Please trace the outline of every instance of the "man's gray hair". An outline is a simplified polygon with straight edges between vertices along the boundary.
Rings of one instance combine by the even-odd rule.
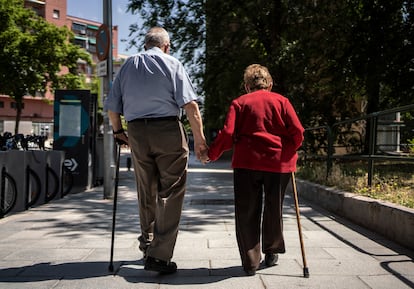
[[[149,30],[145,36],[145,45],[146,49],[149,49],[153,47],[160,47],[166,44],[169,44],[170,40],[168,33],[164,28],[158,27],[154,27]]]

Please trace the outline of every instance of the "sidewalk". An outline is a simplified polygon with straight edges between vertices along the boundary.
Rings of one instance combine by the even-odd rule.
[[[310,278],[303,278],[302,260],[293,199],[290,193],[286,197],[284,214],[286,254],[280,255],[278,266],[260,269],[255,276],[247,277],[242,270],[235,237],[232,174],[229,162],[218,162],[203,166],[192,159],[189,166],[188,184],[179,233],[173,260],[178,264],[178,273],[171,275],[161,275],[143,270],[142,254],[138,249],[139,222],[133,172],[126,169],[126,157],[130,154],[125,150],[122,155],[118,199],[114,256],[115,273],[108,272],[110,252],[113,200],[103,200],[103,188],[99,187],[77,194],[71,194],[60,200],[17,214],[0,219],[0,288],[28,288],[32,289],[67,288],[92,289],[163,288],[220,288],[241,289],[300,288],[391,289],[414,288],[414,253],[373,233],[300,200],[302,229]]]

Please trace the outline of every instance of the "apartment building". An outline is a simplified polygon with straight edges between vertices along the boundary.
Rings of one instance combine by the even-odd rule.
[[[92,59],[93,65],[91,66],[81,61],[78,62],[80,72],[86,74],[86,81],[90,81],[95,74],[95,65],[98,61],[96,46],[96,32],[102,23],[90,20],[67,15],[67,0],[25,0],[24,4],[27,9],[31,9],[47,21],[59,27],[66,26],[75,34],[75,43],[90,53]],[[49,92],[44,97],[34,96],[25,96],[21,119],[19,127],[19,132],[25,135],[32,134],[40,135],[48,133],[52,138],[54,113],[53,106],[54,95]],[[0,95],[0,134],[7,132],[14,132],[16,111],[16,103],[8,95]],[[118,27],[114,26],[112,30],[112,50],[114,59],[118,59]]]

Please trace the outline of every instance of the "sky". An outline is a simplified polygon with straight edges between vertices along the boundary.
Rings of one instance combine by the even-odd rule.
[[[122,54],[131,55],[137,52],[133,49],[128,50],[130,51],[126,51],[127,46],[128,46],[126,42],[121,42],[121,39],[128,39],[129,29],[129,25],[138,22],[139,16],[137,15],[133,15],[129,12],[126,12],[129,0],[112,0],[112,26],[118,25],[118,53]],[[96,21],[103,22],[103,0],[67,0],[67,14],[73,16],[77,17]]]

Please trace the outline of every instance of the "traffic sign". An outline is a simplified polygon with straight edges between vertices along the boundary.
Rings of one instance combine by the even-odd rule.
[[[103,60],[103,61],[98,62],[96,67],[97,69],[96,68],[97,72],[97,76],[99,77],[102,77],[107,75],[107,60]]]
[[[110,41],[111,39],[109,30],[107,25],[103,24],[98,28],[98,30],[96,34],[96,39],[97,55],[99,60],[102,61],[107,59],[108,58],[109,50],[110,46],[111,48]]]

